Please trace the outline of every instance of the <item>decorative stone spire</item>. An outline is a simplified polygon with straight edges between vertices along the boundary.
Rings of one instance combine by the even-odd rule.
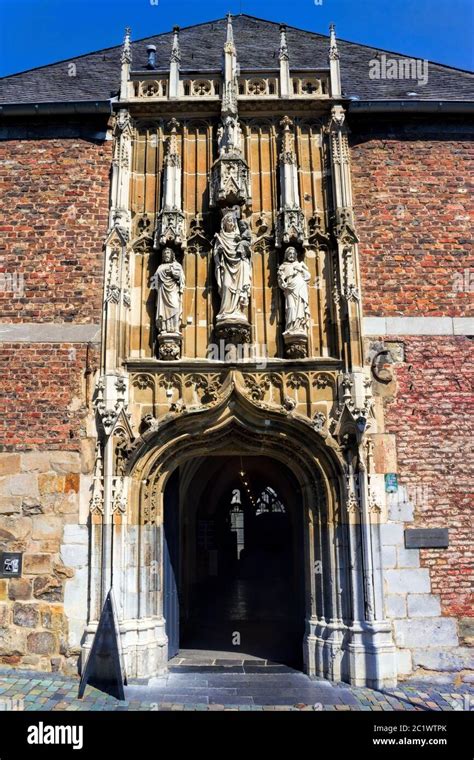
[[[127,99],[128,95],[128,87],[131,63],[132,61],[132,54],[130,40],[131,31],[129,27],[126,27],[121,56],[121,76],[120,99]]]
[[[286,33],[286,25],[280,25],[280,47],[279,56],[280,62],[283,58],[285,60],[289,60],[289,56],[287,44]]]
[[[292,120],[287,115],[279,122],[283,129],[281,144],[280,163],[280,175],[282,191],[282,206],[292,208],[299,207],[299,190],[298,185],[297,162],[294,144],[294,134],[292,130],[293,124]]]
[[[336,98],[341,97],[341,90],[340,67],[335,28],[335,24],[330,24],[330,36],[329,59],[330,75],[331,97]]]
[[[280,247],[284,244],[296,243],[301,244],[306,241],[304,216],[300,206],[298,179],[298,168],[294,142],[293,123],[289,117],[285,116],[280,123],[283,129],[281,140],[281,150],[279,158],[280,182],[280,209],[278,217],[276,232],[276,246]]]
[[[289,54],[287,45],[286,30],[286,26],[282,25],[280,27],[280,48],[279,52],[280,70],[280,97],[289,97],[290,93],[290,81],[289,58]]]
[[[130,64],[132,60],[131,47],[130,41],[131,31],[130,27],[126,27],[125,32],[123,46],[122,45],[121,63],[128,63]]]
[[[236,49],[234,43],[232,23],[232,17],[228,13],[227,20],[227,34],[224,49],[224,77],[223,94],[221,106],[221,123],[217,131],[219,156],[212,168],[210,188],[210,206],[228,206],[250,204],[250,182],[248,166],[243,156],[243,142],[242,131],[239,123],[237,99],[238,90]]]
[[[232,18],[230,12],[227,17],[227,30],[226,41],[224,47],[224,88],[222,102],[222,113],[237,114],[237,58],[233,35]]]
[[[178,25],[173,28],[173,39],[171,55],[171,61],[175,61],[179,63],[181,61],[181,57],[179,43],[179,31],[180,29]]]
[[[347,369],[358,372],[363,365],[363,349],[360,326],[362,321],[360,298],[360,286],[358,268],[357,234],[355,230],[352,200],[349,144],[344,110],[341,104],[334,104],[331,111],[331,119],[328,126],[332,180],[332,206],[334,210],[332,220],[332,231],[337,243],[337,271],[336,280],[337,296],[340,300],[341,318],[345,323],[345,330],[347,346],[346,357]]]
[[[173,117],[169,123],[170,133],[167,144],[167,150],[164,162],[164,180],[163,205],[157,221],[157,227],[155,235],[155,248],[166,245],[173,244],[180,247],[185,247],[186,243],[185,226],[185,216],[182,210],[182,191],[181,160],[178,147],[178,134],[179,122]]]
[[[232,21],[232,17],[231,13],[227,13],[227,33],[225,47],[225,51],[229,50],[231,52],[233,51],[235,55],[235,50],[233,32]]]
[[[175,26],[173,29],[173,40],[170,61],[169,90],[169,97],[174,98],[179,96],[179,76],[181,56],[179,42],[179,27]]]

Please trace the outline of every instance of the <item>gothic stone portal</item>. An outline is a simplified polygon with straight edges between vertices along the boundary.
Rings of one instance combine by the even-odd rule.
[[[110,527],[97,520],[92,522],[91,613],[83,648],[83,661],[87,660],[109,574],[112,580],[128,677],[146,677],[166,672],[170,655],[198,635],[204,636],[198,646],[215,646],[204,630],[211,621],[206,617],[205,600],[215,586],[231,610],[217,618],[216,632],[228,642],[230,629],[243,631],[242,652],[246,644],[263,655],[299,662],[308,674],[375,687],[394,682],[394,652],[389,625],[383,617],[378,525],[370,525],[374,558],[375,609],[373,619],[367,619],[364,598],[364,548],[361,525],[350,517],[343,498],[343,472],[333,452],[321,442],[321,437],[287,417],[273,418],[270,426],[256,416],[235,396],[232,402],[201,415],[184,415],[147,434],[129,462],[130,498],[126,512],[119,514]],[[245,574],[265,573],[265,562],[255,566],[265,553],[273,556],[266,566],[279,579],[274,592],[283,603],[286,653],[281,642],[274,641],[277,651],[272,653],[264,628],[257,630],[251,613],[238,626],[232,616],[232,596],[246,584]],[[268,485],[285,511],[272,521],[274,547],[268,547],[257,523],[258,499]],[[239,519],[230,508],[240,471],[246,473],[255,506],[242,485],[239,495],[248,519],[247,544],[239,547]],[[267,596],[264,606],[268,624],[279,606]],[[214,545],[205,548],[203,534],[214,521]],[[262,576],[254,588],[261,598],[266,595],[266,580]],[[240,547],[243,551],[242,563],[235,556]],[[283,523],[287,538],[282,541]]]

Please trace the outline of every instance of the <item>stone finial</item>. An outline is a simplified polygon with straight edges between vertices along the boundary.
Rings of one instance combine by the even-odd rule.
[[[130,64],[132,60],[131,46],[130,41],[131,31],[130,27],[126,27],[125,31],[124,40],[122,48],[121,61],[122,64],[126,63]]]
[[[175,134],[180,125],[180,122],[174,117],[173,117],[169,120],[168,125],[172,134]]]
[[[289,116],[285,115],[280,122],[283,131],[282,134],[282,143],[281,147],[280,160],[287,163],[296,163],[296,157],[294,149],[294,135],[292,131],[293,126],[293,122]]]
[[[280,47],[279,52],[280,74],[280,96],[285,98],[290,96],[290,80],[289,57],[286,34],[286,27],[282,24],[280,27]]]
[[[232,17],[230,12],[227,17],[227,30],[226,41],[224,45],[224,82],[221,109],[223,114],[237,114],[237,96],[238,92],[237,73],[237,58],[236,49],[234,43],[232,23]]]
[[[341,97],[341,89],[340,66],[335,29],[335,24],[330,24],[330,41],[328,59],[329,59],[330,75],[330,81],[331,97],[336,98]]]
[[[170,61],[179,63],[181,59],[181,56],[179,42],[179,26],[175,26],[173,29],[173,40],[172,45],[171,56]]]
[[[234,47],[233,27],[232,24],[232,17],[231,13],[227,13],[227,23],[226,42],[226,46],[230,46]]]
[[[286,35],[286,26],[281,24],[280,29],[280,43],[279,56],[279,60],[289,60],[289,56]]]
[[[335,26],[332,22],[329,27],[330,33],[330,42],[329,59],[339,59],[339,55],[337,45]]]
[[[120,96],[120,100],[127,100],[129,92],[128,93],[129,85],[130,69],[132,60],[132,56],[130,39],[131,31],[129,27],[126,27],[121,56],[121,73]]]
[[[180,159],[178,145],[177,131],[181,124],[173,116],[168,123],[168,125],[170,132],[165,156],[164,163],[174,166],[180,167]],[[173,208],[177,208],[179,204],[178,205],[174,200],[170,207]]]
[[[169,97],[174,98],[178,97],[180,93],[180,75],[179,75],[181,56],[179,42],[179,27],[175,26],[173,29],[173,39],[170,60],[169,89]]]

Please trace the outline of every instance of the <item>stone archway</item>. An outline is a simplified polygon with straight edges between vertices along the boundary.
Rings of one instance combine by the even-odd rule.
[[[258,408],[234,390],[230,397],[211,407],[198,412],[172,416],[157,429],[148,431],[135,448],[127,463],[129,494],[127,512],[119,515],[110,529],[110,555],[112,585],[117,605],[121,639],[129,676],[145,678],[167,670],[168,643],[163,612],[163,533],[164,491],[173,471],[198,458],[213,455],[268,456],[291,469],[300,491],[304,518],[304,570],[305,604],[304,667],[308,674],[375,687],[394,682],[395,660],[390,628],[383,616],[382,584],[377,526],[369,526],[374,555],[368,565],[364,540],[365,526],[352,520],[347,507],[343,465],[336,450],[323,437],[293,416],[282,414],[270,409]],[[92,608],[84,644],[84,658],[88,654],[99,614]],[[97,557],[91,557],[92,588],[104,583],[102,567]],[[364,596],[368,571],[376,602],[369,609]],[[93,530],[92,548],[100,543]]]
[[[168,636],[179,649],[179,656],[202,659],[202,652],[213,652],[216,659],[256,657],[301,668],[305,622],[304,511],[298,482],[282,462],[267,456],[214,455],[190,460],[170,477],[164,493],[164,526],[165,564],[172,559],[166,551],[171,546],[173,565],[171,572],[165,566],[164,605]],[[179,479],[178,494],[172,485]]]

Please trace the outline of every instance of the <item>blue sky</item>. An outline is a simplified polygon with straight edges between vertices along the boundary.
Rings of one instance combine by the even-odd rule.
[[[229,11],[236,14],[241,12],[317,32],[327,33],[329,22],[336,23],[337,37],[466,69],[474,69],[474,0],[294,0],[284,2],[280,0],[178,0],[0,0],[0,76],[43,65],[121,43],[125,26],[131,25],[133,40],[170,30],[174,25],[185,26],[222,17]]]

